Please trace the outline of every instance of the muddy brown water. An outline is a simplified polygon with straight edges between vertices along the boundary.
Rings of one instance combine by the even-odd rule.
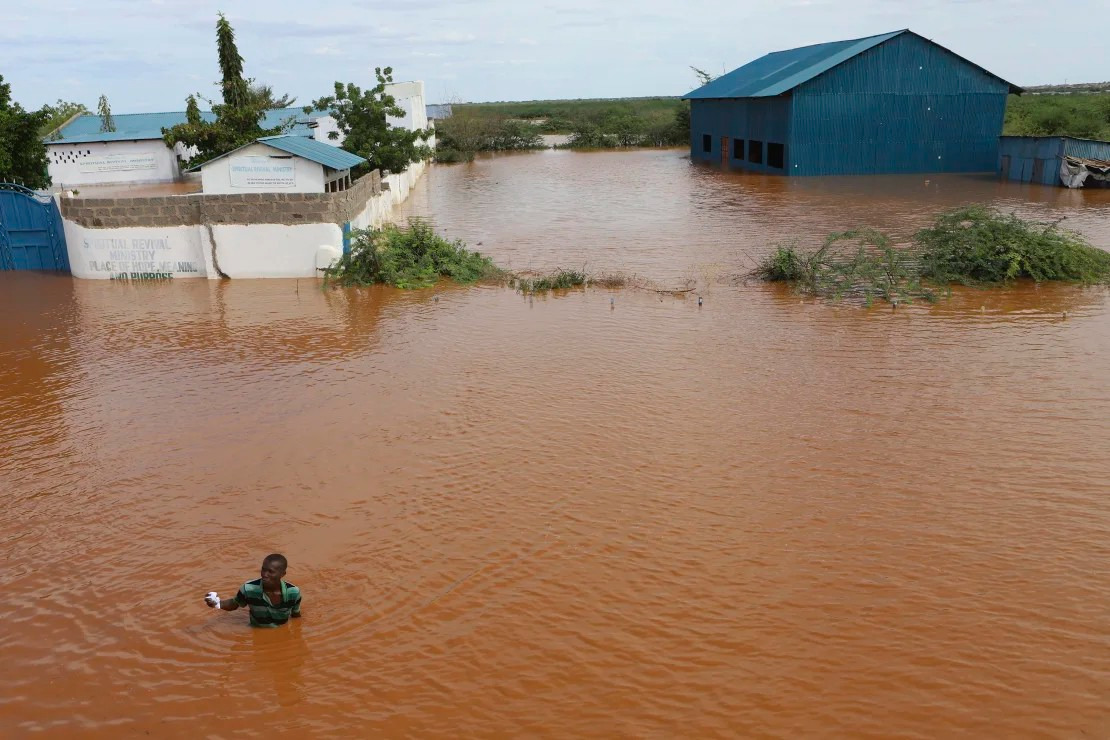
[[[960,290],[937,305],[867,309],[801,301],[787,290],[728,279],[771,241],[867,223],[905,235],[941,209],[973,199],[1068,223],[1110,248],[1110,192],[1071,192],[964,177],[790,180],[734,175],[692,165],[674,150],[614,153],[543,152],[430,169],[404,210],[520,269],[566,266],[633,272],[663,286],[694,279],[705,304],[643,290],[592,290],[530,300],[502,287],[322,291],[307,280],[123,284],[14,273],[0,274],[0,586],[5,600],[0,735],[167,736],[291,734],[393,736],[1107,736],[1110,732],[1110,316],[1105,289],[1021,284],[1001,291]],[[206,590],[231,595],[271,550],[290,557],[289,579],[304,589],[304,619],[280,630],[250,630],[242,613],[214,614],[201,601]]]

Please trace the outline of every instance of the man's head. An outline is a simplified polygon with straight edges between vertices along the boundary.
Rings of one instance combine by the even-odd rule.
[[[282,554],[271,554],[264,559],[261,569],[261,578],[263,585],[275,588],[280,586],[281,580],[285,575],[287,568],[287,560]]]

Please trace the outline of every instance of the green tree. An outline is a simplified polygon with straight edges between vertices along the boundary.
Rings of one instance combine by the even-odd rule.
[[[374,69],[378,81],[375,86],[364,91],[354,84],[336,82],[333,95],[320,98],[304,109],[306,114],[314,110],[329,113],[337,121],[338,132],[330,132],[329,137],[336,140],[343,136],[343,149],[368,159],[368,168],[395,173],[403,172],[412,163],[430,157],[432,153],[425,143],[431,134],[430,130],[410,130],[390,126],[386,116],[401,117],[405,112],[397,105],[394,97],[386,92],[386,85],[393,83],[391,67]]]
[[[99,99],[98,104],[98,109],[97,113],[101,120],[100,132],[115,132],[116,128],[107,97],[102,94]]]
[[[295,104],[297,98],[287,93],[277,98],[273,91],[272,86],[254,82],[253,79],[249,81],[249,96],[253,103],[267,110],[285,108],[290,107]]]
[[[202,123],[202,118],[197,101],[196,96],[192,95],[188,95],[186,103],[186,123],[192,125],[197,125]]]
[[[224,104],[234,107],[241,107],[247,105],[250,97],[249,85],[243,76],[243,59],[236,46],[234,31],[223,13],[218,13],[219,19],[217,23],[217,41],[218,59],[222,77],[221,82],[221,92]]]
[[[210,122],[202,119],[195,95],[187,99],[186,122],[163,130],[164,139],[170,148],[180,143],[188,150],[197,152],[189,161],[195,164],[200,164],[250,143],[261,137],[279,134],[292,123],[292,118],[276,127],[263,129],[260,124],[270,106],[265,96],[252,95],[249,81],[243,77],[243,59],[235,45],[234,32],[225,16],[221,12],[217,25],[217,47],[221,72],[222,103],[210,105],[217,120]]]
[[[47,104],[41,110],[47,114],[47,118],[39,133],[44,137],[49,137],[55,139],[60,138],[59,129],[73,117],[86,114],[90,112],[82,103],[70,102],[59,99],[55,104]]]
[[[700,87],[708,84],[718,77],[709,72],[693,66],[691,64],[690,68],[694,73],[698,80]]]
[[[31,188],[39,189],[48,187],[52,181],[49,175],[46,147],[40,131],[50,117],[46,109],[29,113],[12,100],[10,85],[4,82],[0,74],[0,181],[14,181]]]

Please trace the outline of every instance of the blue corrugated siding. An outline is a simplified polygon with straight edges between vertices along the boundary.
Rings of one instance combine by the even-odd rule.
[[[1080,139],[1065,137],[1064,142],[1064,153],[1068,156],[1090,159],[1110,160],[1110,142],[1085,139]]]
[[[691,100],[691,153],[693,159],[720,163],[722,159],[721,151],[722,137],[729,137],[730,142],[740,138],[746,142],[754,139],[763,142],[764,148],[762,165],[734,159],[729,151],[728,164],[732,167],[777,173],[785,171],[767,166],[766,143],[771,142],[784,144],[788,141],[791,104],[790,95],[773,98],[756,98],[733,100]],[[702,136],[708,133],[712,138],[711,152],[703,152]],[[788,150],[786,168],[790,167]]]
[[[997,147],[1009,85],[947,51],[912,34],[904,34],[866,51],[795,89],[787,153],[790,175],[872,174],[932,172],[989,172],[997,166]]]
[[[997,170],[1003,178],[1027,183],[1034,182],[1045,185],[1059,185],[1059,164],[1063,149],[1063,141],[1061,137],[1020,137],[1004,136],[999,139]],[[1040,175],[1035,181],[1034,173]]]
[[[997,170],[1002,178],[1028,183],[1032,182],[1052,186],[1062,185],[1059,175],[1061,159],[1065,156],[1093,159],[1110,160],[1110,142],[1056,136],[1036,137],[1002,136],[999,141]]]

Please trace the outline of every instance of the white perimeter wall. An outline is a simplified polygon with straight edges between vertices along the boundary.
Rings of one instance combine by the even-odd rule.
[[[48,143],[48,169],[55,189],[71,189],[89,185],[123,183],[159,183],[172,182],[180,178],[180,174],[174,152],[160,139],[155,140],[95,142],[77,144],[59,143]]]
[[[422,81],[413,81],[386,85],[386,91],[395,97],[397,105],[406,112],[401,118],[390,117],[387,119],[391,126],[413,130],[428,128],[424,91],[424,85]]]
[[[220,278],[219,271],[232,278],[304,278],[321,276],[319,269],[331,265],[342,254],[342,229],[334,224],[279,225],[275,224],[193,226],[96,229],[63,220],[72,271],[74,277],[92,279],[143,279]],[[350,222],[353,228],[379,227],[390,220],[394,207],[404,202],[426,168],[425,162],[416,162],[406,172],[382,178],[390,188],[370,199],[363,211]]]
[[[66,220],[64,226],[73,276],[78,278],[139,280],[195,278],[220,278],[219,271],[232,278],[295,278],[320,276],[317,268],[329,265],[342,252],[342,230],[336,224],[272,225],[229,225],[201,226],[101,229],[88,228]]]
[[[292,187],[275,188],[271,187],[253,187],[231,186],[230,163],[238,157],[254,156],[263,157],[281,157],[287,160],[292,155],[284,154],[268,145],[256,143],[243,148],[235,153],[212,162],[201,167],[202,190],[206,194],[224,194],[266,192],[286,192],[323,193],[325,182],[323,165],[298,157],[293,156],[295,183]]]

